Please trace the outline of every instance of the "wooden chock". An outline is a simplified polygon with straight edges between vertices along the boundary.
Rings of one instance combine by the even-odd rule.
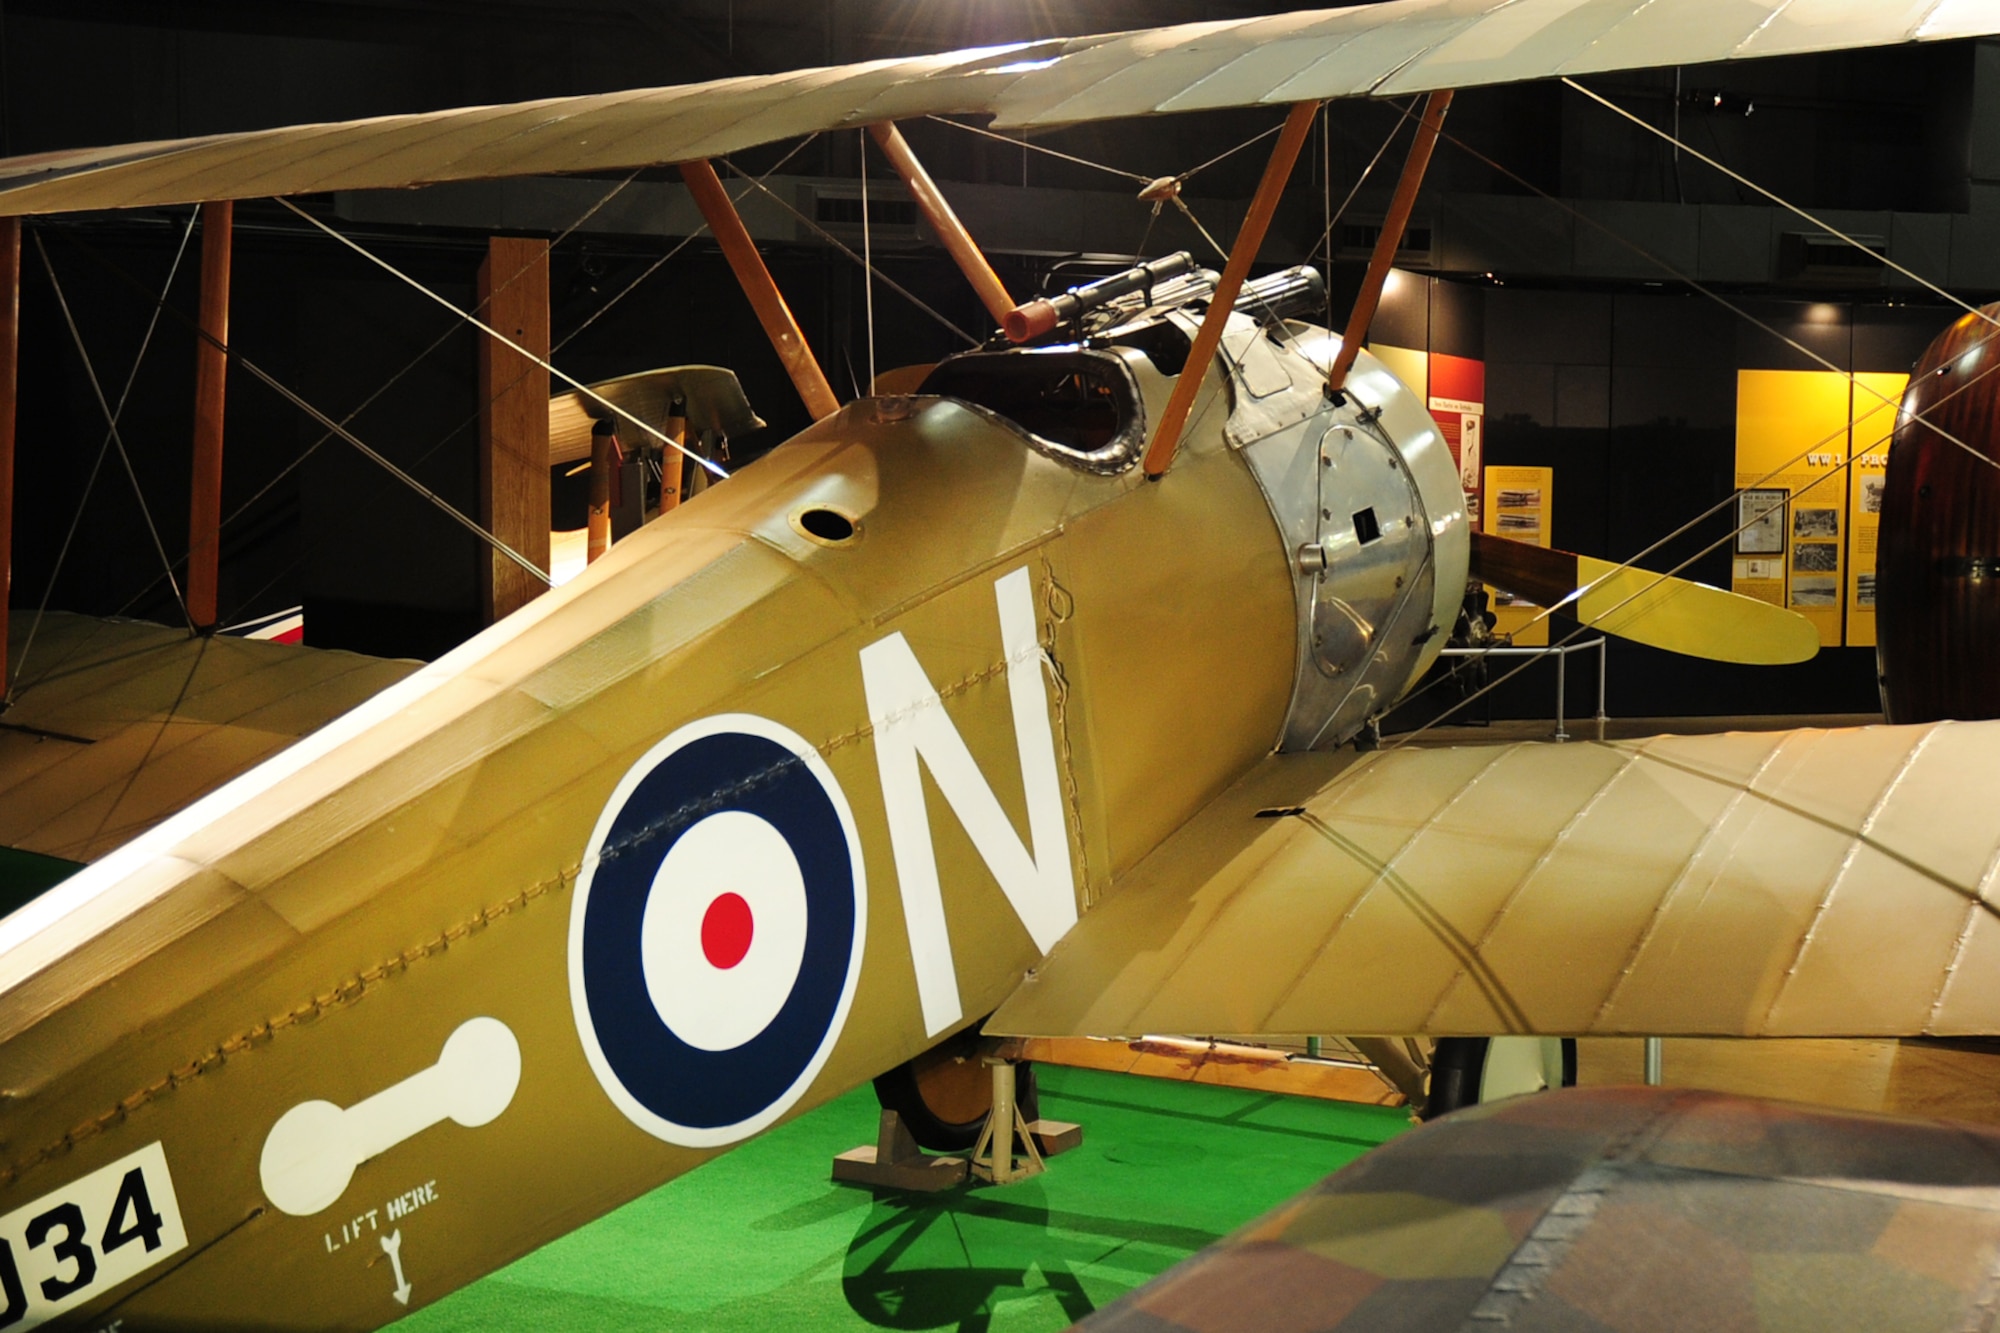
[[[967,1177],[967,1162],[959,1157],[926,1155],[918,1146],[896,1111],[884,1109],[881,1113],[876,1144],[859,1146],[835,1157],[831,1177],[837,1183],[923,1192],[935,1192],[961,1185]]]

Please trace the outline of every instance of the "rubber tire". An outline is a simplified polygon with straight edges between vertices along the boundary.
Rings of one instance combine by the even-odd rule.
[[[1477,1103],[1490,1038],[1442,1038],[1437,1041],[1432,1055],[1429,1091],[1420,1119],[1427,1121]],[[1575,1086],[1577,1078],[1577,1045],[1575,1039],[1562,1039],[1563,1086]]]
[[[969,1121],[953,1122],[941,1118],[925,1102],[915,1076],[914,1061],[904,1063],[876,1078],[873,1085],[879,1103],[884,1109],[896,1111],[918,1145],[930,1152],[967,1153],[975,1147],[991,1110]],[[1038,1087],[1032,1062],[1022,1061],[1016,1064],[1016,1109],[1023,1123],[1039,1119]]]

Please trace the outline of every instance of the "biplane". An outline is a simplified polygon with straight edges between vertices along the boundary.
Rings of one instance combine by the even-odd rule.
[[[1208,1032],[1442,1037],[1999,1035],[1995,723],[1466,748],[1350,747],[1437,659],[1472,576],[1525,578],[1588,625],[1743,661],[1790,661],[1809,648],[1789,614],[1669,577],[1473,542],[1456,465],[1425,407],[1362,342],[1453,88],[1993,33],[2000,13],[1981,0],[1393,0],[1386,4],[1012,46],[701,84],[0,161],[0,214],[33,215],[678,163],[816,424],[608,549],[587,571],[289,743],[245,707],[216,728],[258,731],[251,766],[0,918],[0,1328],[377,1327],[749,1137],[958,1037]],[[1283,112],[1263,181],[1220,273],[1175,255],[1038,303],[1007,294],[893,128],[915,114],[988,114],[1009,129],[1246,105]],[[838,403],[707,163],[720,154],[837,126],[871,128],[1004,333],[931,369],[913,391]],[[1475,1234],[1411,1301],[1453,1326],[1531,1258],[1546,1217],[1591,1218],[1613,1148],[1632,1188],[1680,1181],[1634,1154],[1663,1115],[1551,1096],[1444,1122],[1390,1151],[1358,1212],[1298,1207],[1266,1239],[1334,1257],[1370,1217],[1393,1234],[1443,1175],[1488,1218],[1412,1232],[1418,1246]],[[1358,308],[1341,333],[1310,322],[1311,270],[1250,278],[1258,247],[1319,104],[1341,97],[1421,97],[1415,141]],[[1894,1129],[1762,1170],[1976,1213]],[[1585,1144],[1532,1180],[1473,1171],[1452,1142],[1525,1144],[1537,1115]],[[589,416],[685,450],[616,399],[570,382]],[[1952,1271],[1942,1326],[1987,1302],[1990,1277]],[[1670,1166],[1708,1181],[1731,1168],[1722,1150]],[[1726,1149],[1734,1121],[1771,1122],[1754,1107],[1703,1121]]]

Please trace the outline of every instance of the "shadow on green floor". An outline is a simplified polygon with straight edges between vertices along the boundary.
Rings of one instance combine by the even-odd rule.
[[[1040,1070],[1044,1114],[1084,1124],[1084,1146],[1053,1161],[1048,1174],[1012,1186],[967,1186],[935,1196],[908,1196],[833,1185],[826,1179],[832,1154],[873,1138],[877,1110],[871,1090],[858,1090],[758,1138],[411,1316],[398,1327],[406,1333],[472,1330],[849,1330],[962,1330],[966,1333],[1034,1333],[1061,1328],[1118,1297],[1399,1131],[1407,1123],[1400,1112],[1087,1071],[1047,1068]]]

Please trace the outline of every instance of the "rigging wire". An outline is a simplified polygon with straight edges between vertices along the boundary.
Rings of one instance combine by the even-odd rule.
[[[50,597],[70,551],[102,465],[113,441],[113,433],[108,430],[95,459],[38,604],[20,653],[15,660],[12,680],[0,682],[0,702],[11,703],[15,697],[13,688],[20,680],[48,607]],[[166,296],[170,290],[185,254],[200,209],[192,209],[162,288],[162,294],[151,313],[131,369],[121,390],[115,412],[120,418],[149,349]]]
[[[1419,100],[1413,98],[1403,104],[1401,114],[1343,199],[1337,210],[1330,210],[1326,227],[1318,241],[1309,249],[1309,253],[1318,251],[1322,245],[1326,248],[1329,285],[1329,317],[1328,328],[1331,333],[1331,273],[1334,251],[1332,240],[1334,230],[1389,149],[1403,126],[1410,119]],[[1330,193],[1330,175],[1328,184]]]
[[[751,185],[851,260],[860,265],[884,285],[903,297],[939,324],[973,347],[981,346],[980,340],[975,338],[893,279],[881,273],[829,231],[759,180],[750,177],[726,157],[717,158],[736,176],[749,181]]]
[[[52,265],[38,229],[32,235],[36,248],[81,361],[94,396],[105,418],[108,432],[130,482],[148,532],[167,577],[175,599],[190,630],[196,630],[178,584],[172,573],[173,563],[167,556],[118,426],[118,413],[114,411],[105,394],[64,291]],[[175,268],[180,257],[177,252]]]
[[[876,373],[875,322],[873,293],[872,237],[868,191],[867,162],[869,133],[865,128],[857,132],[859,140],[860,194],[862,218],[865,316],[867,344],[868,397],[875,393]]]
[[[1848,380],[1853,388],[1863,389],[1879,401],[1893,407],[1900,403],[1857,379],[1852,371],[1844,371],[1828,358],[1770,325],[1661,257],[1625,237],[1572,204],[1553,195],[1522,178],[1448,132],[1439,136],[1499,173],[1570,214],[1573,219],[1593,228],[1665,273],[1818,364]],[[2000,463],[1926,417],[1925,426],[1990,467],[2000,468]]]
[[[339,420],[346,427],[460,331],[461,323],[452,319],[439,335]],[[260,488],[222,520],[221,526],[226,527],[255,505],[283,480],[312,457],[322,446],[338,436],[328,430],[269,479]],[[619,181],[550,242],[550,249],[554,250],[633,182],[639,173],[637,169]],[[485,304],[528,275],[530,268],[521,268],[508,275],[488,296]],[[493,392],[486,405],[488,409],[531,372],[524,369],[507,383]],[[452,431],[454,435],[468,423],[462,423]],[[428,451],[416,465],[428,458]]]
[[[183,313],[171,310],[161,301],[155,311],[164,309],[187,326],[197,338],[220,350],[232,362],[327,429],[388,470],[460,524],[466,526],[495,550],[535,573],[546,582],[547,576],[505,543],[490,533],[354,436],[345,426],[318,410],[242,354],[216,338]],[[122,615],[150,593],[162,577],[172,580],[172,570],[178,562],[167,561],[165,574],[157,576],[117,612]],[[78,247],[119,278],[131,282],[130,276],[82,246]]]
[[[204,331],[204,337],[248,373],[389,473],[500,554],[506,557],[547,586],[550,582],[549,574],[497,536],[360,439],[345,426],[317,409],[239,352],[233,352]]]
[[[597,394],[581,381],[561,370],[474,315],[287,199],[279,196],[275,201],[333,239],[475,327],[504,346],[530,361],[612,413],[628,421],[663,444],[673,448],[720,478],[729,475],[719,465],[691,450],[634,414]],[[322,424],[334,425],[328,418]]]
[[[1804,220],[1876,260],[1886,267],[1918,284],[1964,311],[2000,328],[2000,318],[1987,314],[1935,283],[1862,243],[1847,233],[1740,174],[1719,161],[1685,144],[1672,134],[1657,127],[1565,75],[1561,81],[1570,88],[1691,156]]]
[[[672,247],[637,278],[613,296],[551,350],[559,350],[640,285],[706,231],[705,223]],[[461,330],[462,321],[452,320],[442,334],[401,368],[340,421],[344,427]],[[222,521],[224,528],[236,521],[284,478],[299,467],[321,446],[339,435],[330,429]],[[451,428],[410,464],[411,470],[422,466],[527,374],[527,370],[493,392],[486,403]],[[637,172],[620,182],[550,243],[559,245],[637,176]],[[73,241],[84,255],[127,285],[137,287],[136,280],[88,246]],[[298,567],[305,557],[302,553],[243,601],[250,606]],[[808,135],[763,174],[767,177],[778,172],[818,136]],[[129,614],[162,579],[157,575],[114,613],[119,615]],[[525,275],[525,269],[509,276],[496,291],[502,290]],[[154,317],[165,307],[163,297],[154,302]],[[183,314],[169,311],[192,329],[192,322]],[[738,203],[751,192],[747,187],[734,197]]]
[[[1861,388],[1880,401],[1867,415],[1886,409],[1900,409],[1900,402],[1883,394],[1798,341],[1787,336],[1681,271],[1675,266],[1590,217],[1575,206],[1530,183],[1448,132],[1442,136],[1466,153],[1597,230],[1727,310],[1849,381],[1850,389]],[[1627,570],[1641,574],[1655,574],[1635,564],[1735,503],[1745,489],[1754,489],[1775,478],[1807,455],[1850,433],[1856,422],[1834,432],[1775,467],[1747,487],[1738,487],[1717,503],[1564,599],[1562,605],[1574,604],[1595,587]],[[2000,468],[1999,463],[1930,419],[1930,412],[1987,376],[2000,371],[1998,364],[1967,378],[1925,412],[1911,418],[1988,466]],[[1755,516],[1598,614],[1596,620],[1603,621],[1636,599],[1659,587],[1665,578],[1677,576],[1696,561],[1734,539],[1735,535],[1756,520]],[[1464,698],[1445,713],[1386,744],[1384,748],[1399,748],[1533,665],[1535,658],[1528,658]],[[1853,466],[1857,453],[1850,447],[1843,462],[1835,466],[1829,477],[1841,474]],[[1581,623],[1553,646],[1565,646],[1593,626]],[[1541,622],[1559,608],[1542,608],[1522,629]],[[1407,697],[1414,700],[1439,682],[1435,681]],[[1971,310],[1963,301],[1944,293],[1954,304]],[[1894,427],[1870,449],[1890,439]],[[1485,653],[1467,659],[1473,662],[1485,662]],[[1789,510],[1794,497],[1789,496],[1780,508]],[[2000,338],[2000,333],[1988,334],[1982,343]],[[1994,319],[1981,315],[1991,325]]]
[[[925,118],[957,129],[1013,147],[1031,150],[1047,156],[1148,185],[1153,178],[1141,174],[1094,161],[1034,143],[1024,138],[1017,140],[985,128],[936,114],[930,114]]]
[[[610,310],[621,302],[670,260],[708,231],[705,220],[656,260],[635,279],[606,302],[552,347],[551,355],[561,350]],[[802,139],[776,163],[757,178],[762,181],[777,173],[820,135],[816,132]],[[751,192],[751,187],[747,186],[732,198],[732,202],[739,205]]]

